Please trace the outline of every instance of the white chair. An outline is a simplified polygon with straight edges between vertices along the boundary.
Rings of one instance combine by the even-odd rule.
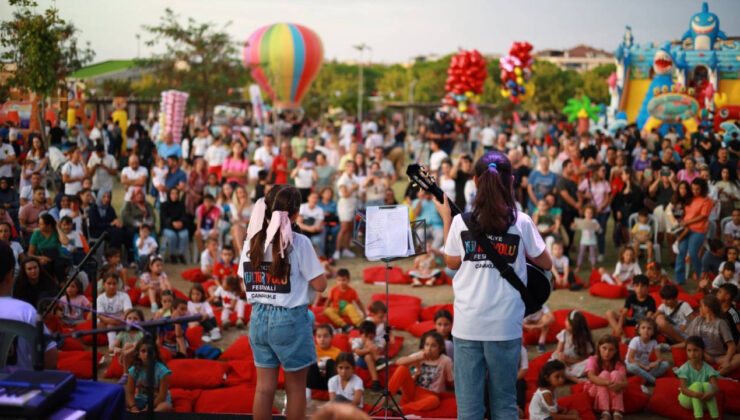
[[[652,215],[648,213],[648,223],[652,231],[653,231],[654,237],[652,244],[653,250],[653,255],[656,262],[660,265],[662,262],[661,247],[658,241],[658,232],[656,227],[656,223]],[[630,244],[632,241],[632,235],[631,231],[634,226],[638,220],[638,213],[632,213],[628,218],[628,226],[630,238]],[[644,243],[639,245],[639,249],[643,250],[647,250],[651,244]]]

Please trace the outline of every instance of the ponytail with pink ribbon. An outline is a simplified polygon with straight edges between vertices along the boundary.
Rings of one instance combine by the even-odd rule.
[[[293,234],[289,215],[287,211],[272,211],[266,231],[266,236],[264,244],[264,249],[265,253],[278,231],[280,240],[278,245],[281,257],[285,258],[284,251],[292,244],[293,238]],[[245,246],[248,249],[252,238],[260,232],[263,228],[267,207],[265,203],[264,198],[260,198],[255,204],[249,223],[247,230],[247,236]]]

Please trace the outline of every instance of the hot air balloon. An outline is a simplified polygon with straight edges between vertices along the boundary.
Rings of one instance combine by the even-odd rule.
[[[278,23],[271,25],[265,26],[257,30],[247,39],[243,51],[243,60],[246,67],[251,68],[251,74],[264,91],[269,95],[277,107],[287,109],[300,107],[300,101],[307,91],[310,84],[317,74],[323,60],[323,47],[320,39],[312,30],[301,25],[290,23]]]

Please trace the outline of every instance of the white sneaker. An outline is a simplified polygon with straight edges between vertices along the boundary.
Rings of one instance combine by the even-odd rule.
[[[203,334],[202,337],[202,341],[206,343],[210,343],[212,341],[211,337],[207,334]]]
[[[306,400],[307,404],[311,402],[312,398],[312,393],[310,388],[306,388]]]
[[[342,252],[342,257],[351,258],[355,258],[356,256],[357,255],[348,249],[344,249]]]
[[[215,328],[210,331],[210,337],[211,341],[217,341],[221,339],[222,337],[218,328]]]
[[[336,261],[340,259],[340,254],[339,250],[337,250],[333,253],[332,258],[332,259]]]
[[[672,244],[672,248],[671,248],[674,254],[679,254],[680,250],[678,241],[677,241]]]

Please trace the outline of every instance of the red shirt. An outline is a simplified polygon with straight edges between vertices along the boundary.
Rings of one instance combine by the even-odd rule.
[[[333,307],[339,309],[340,307],[340,301],[345,301],[346,304],[350,304],[355,301],[359,300],[358,294],[352,287],[348,287],[347,291],[342,291],[339,286],[335,286],[330,289],[328,297],[331,301]]]
[[[213,275],[221,281],[229,276],[237,276],[238,266],[236,263],[228,264],[220,260],[214,264],[213,269]]]

